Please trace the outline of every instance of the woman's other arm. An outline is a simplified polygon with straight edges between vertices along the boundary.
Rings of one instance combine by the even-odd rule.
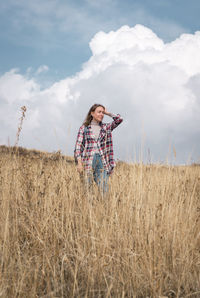
[[[123,118],[118,114],[116,115],[109,112],[105,109],[104,114],[113,118],[113,120],[109,125],[108,123],[108,128],[111,128],[111,130],[115,129],[121,122],[122,124]]]
[[[82,158],[81,160],[82,156],[82,153],[84,149],[85,145],[84,132],[84,126],[81,126],[78,132],[77,138],[75,146],[74,155],[75,159],[77,162],[77,168],[79,172],[82,172],[83,171]]]

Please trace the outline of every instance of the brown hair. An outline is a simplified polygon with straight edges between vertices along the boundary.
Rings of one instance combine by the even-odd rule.
[[[102,107],[105,111],[105,107],[103,105],[99,104],[94,104],[90,109],[87,115],[83,124],[86,126],[90,125],[91,122],[93,118],[91,114],[91,112],[94,112],[95,111],[97,107]]]

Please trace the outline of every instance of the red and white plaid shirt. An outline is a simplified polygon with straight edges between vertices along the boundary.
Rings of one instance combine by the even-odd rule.
[[[83,125],[79,129],[76,142],[74,153],[75,159],[77,159],[81,157],[84,167],[86,171],[92,171],[92,166],[93,156],[95,152],[96,144],[102,160],[102,162],[108,174],[111,174],[113,169],[115,165],[113,153],[112,130],[116,128],[123,120],[119,114],[112,116],[113,120],[111,123],[100,123],[101,128],[98,139],[96,140],[94,134],[93,136],[91,125],[87,126]]]

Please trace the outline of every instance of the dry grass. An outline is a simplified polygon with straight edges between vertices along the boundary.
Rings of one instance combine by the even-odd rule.
[[[92,194],[85,193],[71,158],[62,157],[59,153],[49,154],[17,148],[0,147],[0,277],[0,297],[162,297],[200,297],[200,222],[199,218],[200,206],[200,167],[166,167],[158,165],[146,166],[142,165],[130,165],[119,163],[110,181],[110,194],[105,198],[101,198],[95,186]]]
[[[25,116],[25,114],[27,110],[26,106],[22,106],[21,109],[21,118],[19,119],[19,123],[17,132],[16,136],[15,147],[16,147],[18,146],[19,138],[22,128],[23,123]]]

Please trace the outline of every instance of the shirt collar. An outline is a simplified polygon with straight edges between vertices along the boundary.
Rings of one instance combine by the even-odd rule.
[[[102,129],[103,125],[103,122],[99,122],[99,124],[101,127]],[[88,128],[91,128],[91,122],[88,126]]]
[[[92,120],[90,124],[92,125],[99,126],[100,126],[100,122],[98,122],[94,120]]]

